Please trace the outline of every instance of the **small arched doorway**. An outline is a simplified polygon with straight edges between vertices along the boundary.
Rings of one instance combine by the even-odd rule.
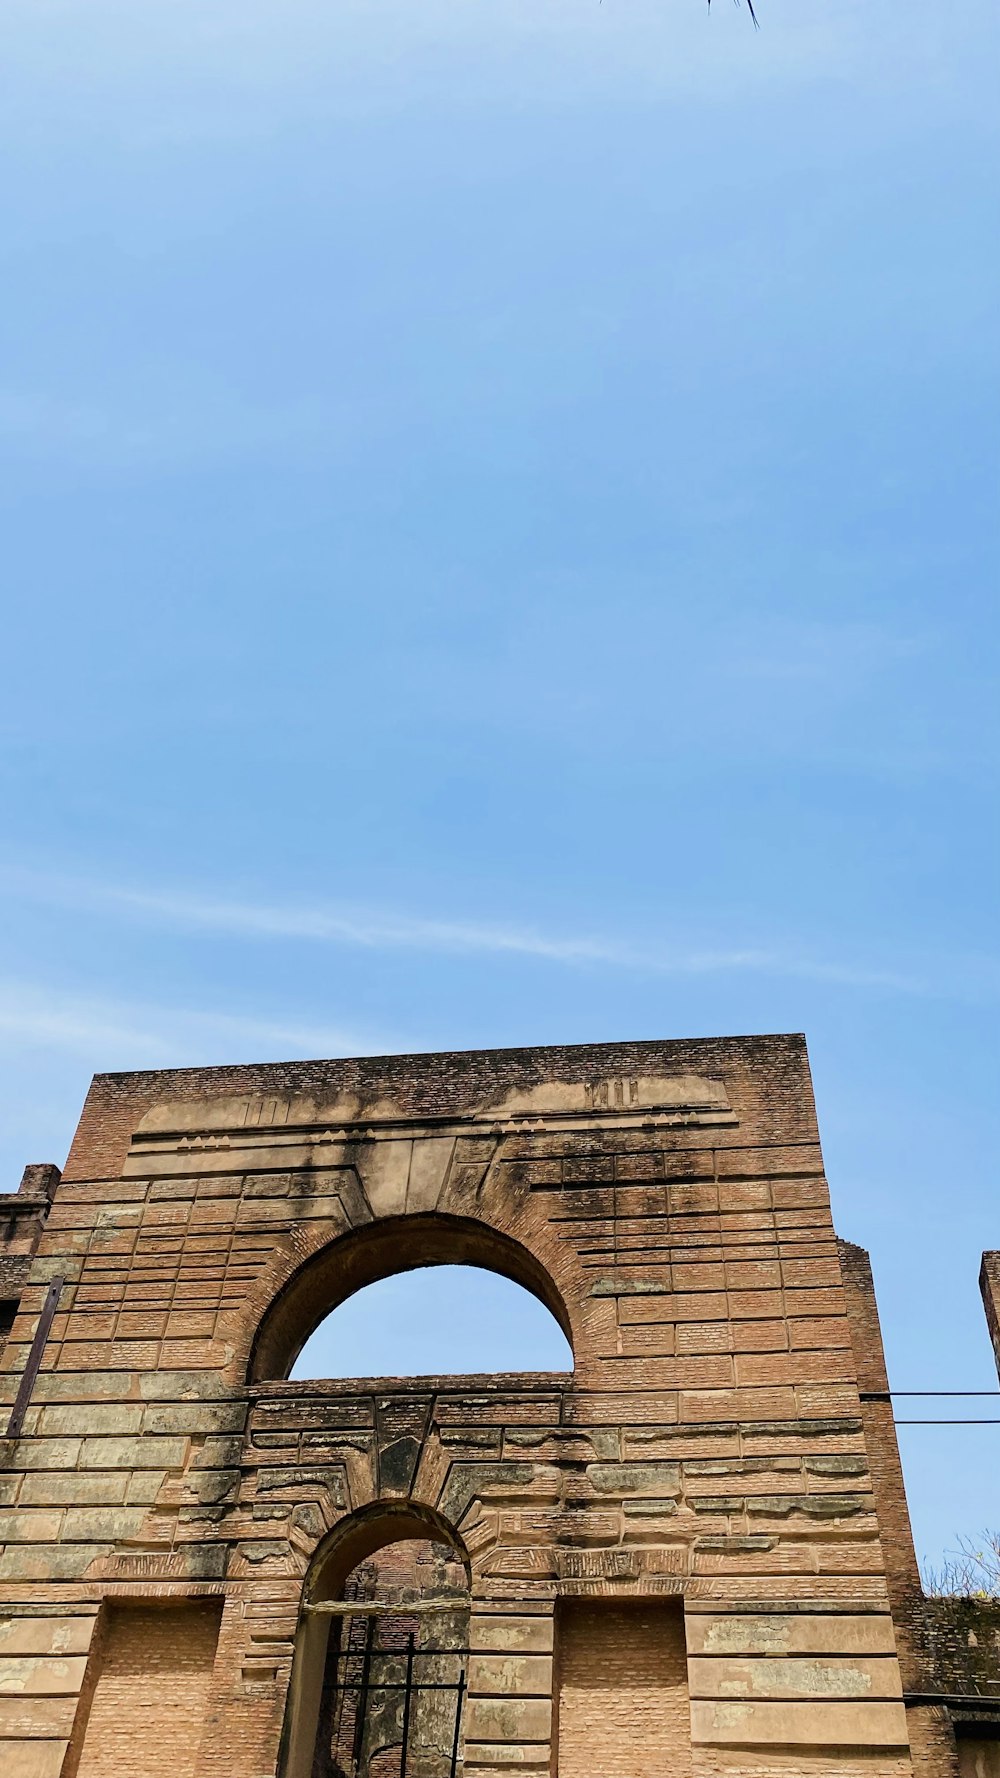
[[[284,1778],[459,1778],[468,1650],[470,1605],[468,1560],[452,1530],[437,1515],[409,1503],[374,1505],[339,1526],[316,1556],[307,1584],[288,1709]]]

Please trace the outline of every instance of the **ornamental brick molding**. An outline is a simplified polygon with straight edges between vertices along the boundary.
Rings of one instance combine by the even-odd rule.
[[[7,1425],[53,1279],[64,1280],[17,1436],[0,1442],[0,1773],[10,1778],[323,1778],[333,1655],[357,1574],[402,1574],[381,1552],[405,1538],[421,1551],[404,1572],[451,1577],[451,1636],[426,1658],[460,1660],[461,1735],[450,1755],[471,1778],[558,1772],[565,1778],[780,1778],[993,1774],[997,1637],[989,1607],[930,1611],[920,1591],[889,1402],[867,1256],[834,1236],[804,1039],[792,1035],[409,1056],[97,1076],[64,1169],[32,1166],[0,1211],[0,1426]],[[288,1382],[300,1346],[330,1310],[364,1285],[405,1269],[446,1263],[477,1264],[511,1277],[549,1307],[573,1346],[573,1373],[462,1376],[460,1329],[451,1376]],[[407,1778],[449,1770],[420,1727]],[[996,1338],[997,1255],[985,1256],[982,1282]],[[383,1742],[394,1728],[409,1712],[381,1699]],[[419,1722],[452,1721],[429,1690]],[[358,1775],[388,1772],[361,1751]],[[419,1588],[406,1604],[421,1625]]]

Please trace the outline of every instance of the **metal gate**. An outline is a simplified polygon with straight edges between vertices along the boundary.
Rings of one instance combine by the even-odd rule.
[[[468,1648],[417,1647],[417,1632],[363,1611],[342,1619],[340,1646],[330,1650],[327,1660],[327,1683],[314,1778],[457,1778],[461,1764],[461,1736]]]

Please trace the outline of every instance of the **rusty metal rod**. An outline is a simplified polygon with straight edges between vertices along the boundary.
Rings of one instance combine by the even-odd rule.
[[[355,1725],[353,1747],[353,1758],[355,1769],[359,1769],[364,1747],[373,1648],[376,1624],[374,1616],[369,1616],[367,1622],[361,1676],[360,1690],[355,1709]]]
[[[51,1281],[37,1324],[36,1329],[11,1411],[5,1436],[9,1440],[19,1436],[39,1371],[44,1350],[65,1281],[64,1274],[58,1274]]]
[[[456,1778],[460,1745],[463,1703],[466,1680],[464,1668],[460,1674],[457,1689],[455,1721],[450,1770],[450,1778]]]
[[[399,1778],[406,1778],[411,1706],[413,1687],[413,1668],[415,1637],[412,1631],[408,1638],[406,1675],[403,1706],[402,1737]]]

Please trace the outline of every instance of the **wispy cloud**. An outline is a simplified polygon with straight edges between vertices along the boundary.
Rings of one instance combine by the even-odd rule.
[[[268,939],[382,951],[401,950],[445,955],[520,956],[567,966],[592,966],[684,976],[749,972],[914,995],[937,995],[940,990],[923,972],[876,967],[862,961],[818,957],[803,950],[755,945],[704,946],[650,939],[630,945],[598,933],[556,933],[520,925],[456,918],[437,918],[349,906],[258,902],[172,890],[153,890],[9,870],[0,877],[0,887],[82,913],[127,915],[158,927],[184,931],[211,931],[232,939]]]
[[[225,1013],[74,995],[17,982],[0,982],[0,1050],[9,1039],[19,1047],[52,1048],[84,1056],[91,1066],[109,1070],[177,1065],[195,1062],[247,1060],[276,1055],[287,1058],[290,1053],[306,1056],[365,1053],[373,1049],[369,1040],[341,1028],[300,1026],[295,1023],[249,1019]]]

